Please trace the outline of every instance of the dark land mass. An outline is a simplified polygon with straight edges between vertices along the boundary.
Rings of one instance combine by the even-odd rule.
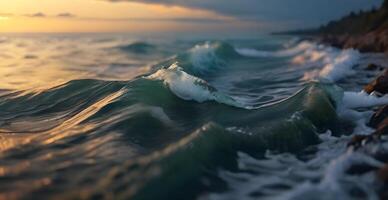
[[[346,16],[338,20],[329,22],[329,23],[318,28],[283,32],[275,34],[303,35],[307,37],[311,37],[319,42],[325,43],[340,48],[354,48],[359,50],[362,52],[383,52],[388,53],[388,0],[385,0],[379,9],[375,8],[369,11],[361,11],[357,13],[353,12]]]

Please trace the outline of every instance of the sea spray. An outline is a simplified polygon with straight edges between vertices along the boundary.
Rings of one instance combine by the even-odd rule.
[[[182,68],[178,66],[178,63],[175,63],[166,69],[161,69],[153,74],[146,77],[150,79],[161,80],[179,97],[185,100],[194,100],[198,102],[210,101],[213,100],[222,103],[239,107],[245,107],[233,99],[233,98],[219,92],[215,88],[211,86],[205,81],[197,77],[188,74],[184,72]]]

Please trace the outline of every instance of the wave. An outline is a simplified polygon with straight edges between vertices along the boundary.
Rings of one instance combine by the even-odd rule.
[[[171,91],[179,97],[185,100],[194,100],[198,102],[211,101],[211,100],[230,105],[238,107],[245,107],[239,103],[231,97],[221,93],[216,89],[210,85],[205,81],[197,77],[191,75],[183,71],[182,67],[179,67],[177,63],[173,63],[169,68],[165,69],[161,69],[153,74],[146,77],[147,78],[157,80],[161,80],[169,87]]]
[[[319,78],[328,80],[334,82],[338,81],[342,79],[355,73],[352,68],[358,63],[362,55],[356,50],[351,49],[341,50],[307,41],[303,41],[293,47],[283,50],[273,52],[267,51],[262,51],[254,49],[238,48],[236,50],[240,55],[251,57],[292,57],[291,61],[293,64],[304,65],[317,65],[324,66],[319,70],[310,71],[305,73],[304,80],[311,80]]]
[[[307,50],[315,48],[317,45],[311,42],[310,42],[305,41],[301,42],[295,46],[287,49],[273,52],[269,51],[263,51],[255,49],[245,48],[237,48],[235,49],[240,55],[250,57],[285,57],[294,56],[297,54]]]
[[[319,77],[333,81],[337,81],[343,78],[354,74],[352,68],[359,60],[361,56],[359,52],[353,49],[341,50],[307,41],[303,41],[293,47],[283,50],[273,52],[269,51],[262,51],[254,49],[240,48],[236,48],[236,51],[240,54],[244,56],[253,57],[292,57],[292,63],[297,64],[310,64],[321,65],[323,66],[322,70],[313,72],[306,73],[305,79],[310,79]]]
[[[303,62],[297,62],[310,65],[319,65],[324,67],[319,70],[315,70],[309,71],[304,74],[303,80],[324,79],[328,81],[335,82],[339,81],[346,77],[354,75],[356,73],[352,68],[357,65],[361,57],[360,53],[358,51],[350,49],[348,50],[329,50],[327,51],[319,51],[307,53],[307,56],[311,58],[307,61],[303,58]],[[296,60],[301,60],[300,58],[296,58]],[[306,57],[306,55],[302,56]]]
[[[278,188],[301,186],[295,193],[288,194],[290,199],[319,192],[331,191],[330,185],[338,184],[338,176],[342,178],[349,159],[354,157],[357,162],[365,158],[350,155],[331,163],[321,182],[314,172],[323,171],[320,167],[334,158],[329,153],[338,150],[325,141],[328,137],[351,133],[352,128],[358,129],[358,122],[366,117],[365,113],[359,113],[351,109],[365,108],[388,103],[386,97],[380,98],[362,93],[346,92],[332,83],[349,74],[338,69],[350,69],[357,62],[358,52],[351,50],[342,51],[305,42],[279,52],[256,52],[252,49],[243,51],[223,42],[207,42],[196,46],[157,65],[153,73],[126,81],[76,80],[54,88],[33,94],[20,93],[0,95],[0,132],[10,134],[2,134],[1,155],[12,163],[19,163],[21,158],[27,157],[34,166],[43,166],[50,162],[50,168],[33,168],[34,172],[65,183],[71,181],[75,196],[82,192],[84,198],[104,197],[144,199],[169,198],[183,199],[212,191],[224,191],[224,187],[239,188],[237,192],[249,190],[246,197],[253,197],[252,186],[268,185],[259,191],[279,192]],[[264,56],[289,57],[294,61],[300,58],[301,64],[320,64],[325,67],[315,75],[322,81],[307,82],[302,89],[286,99],[258,107],[250,107],[236,99],[219,91],[207,81],[208,75],[219,70],[227,70],[230,59],[242,59],[246,56]],[[271,151],[283,157],[283,152],[295,153],[296,165],[270,159],[246,159],[250,156],[264,158]],[[21,167],[19,171],[5,176],[6,180],[25,180],[21,174],[31,172]],[[309,161],[312,154],[306,153],[322,142],[326,145],[324,151],[318,148],[317,159]],[[270,179],[270,170],[280,170],[280,181]],[[304,166],[305,161],[313,166],[312,173],[309,165],[297,172],[289,169]],[[312,180],[305,177],[312,177],[313,183],[306,185],[294,180]],[[74,184],[74,171],[81,175]],[[58,186],[54,180],[46,189]],[[260,180],[258,184],[256,175],[264,175]],[[16,165],[6,165],[4,171]],[[107,176],[95,176],[96,171]],[[273,91],[282,86],[274,85]],[[333,143],[339,146],[337,137]],[[58,169],[62,173],[51,173]],[[291,176],[291,182],[284,176]],[[247,180],[253,182],[247,187]],[[231,184],[226,186],[223,181]]]
[[[136,42],[126,45],[120,46],[117,48],[123,51],[138,54],[145,54],[150,52],[156,48],[156,46],[155,45],[144,42]]]
[[[119,91],[125,86],[125,82],[113,81],[104,81],[88,79],[84,79],[82,80],[75,80],[48,90],[36,93],[20,93],[22,92],[8,94],[0,97],[1,103],[0,102],[1,115],[0,120],[4,122],[13,121],[19,121],[26,117],[30,117],[31,124],[25,124],[14,129],[13,125],[5,126],[1,128],[9,129],[14,132],[31,132],[29,131],[37,132],[52,128],[58,125],[99,101]],[[43,126],[37,121],[46,122],[51,125]],[[57,117],[53,118],[51,114],[57,114]],[[36,121],[32,120],[36,117]],[[23,129],[25,128],[30,130]]]
[[[351,49],[347,50],[344,50],[326,57],[325,57],[323,61],[327,63],[320,72],[319,75],[321,77],[329,80],[334,82],[342,79],[348,76],[355,74],[355,72],[352,68],[356,65],[360,58],[360,54],[358,51]]]
[[[344,142],[347,138],[345,137],[339,138],[331,136],[329,132],[320,136],[323,142],[316,146],[318,152],[316,157],[306,160],[302,160],[297,156],[292,154],[286,153],[267,152],[264,159],[257,159],[250,155],[240,152],[238,154],[238,165],[239,171],[233,171],[221,170],[220,175],[228,184],[231,190],[221,194],[217,193],[211,194],[209,199],[227,199],[232,197],[234,199],[255,199],[262,197],[266,199],[291,200],[302,199],[317,199],[317,194],[322,199],[358,199],[362,193],[363,199],[378,199],[373,187],[368,184],[368,178],[370,181],[370,176],[348,175],[354,166],[363,166],[373,168],[382,167],[382,163],[367,156],[359,152],[345,151]],[[263,190],[267,192],[264,194],[257,192]],[[293,166],[291,170],[289,166]],[[359,191],[356,193],[351,191]]]
[[[269,149],[282,151],[297,152],[309,145],[316,144],[320,141],[316,133],[317,127],[328,128],[335,118],[333,106],[325,89],[318,84],[312,84],[296,94],[291,98],[273,105],[255,110],[233,109],[222,108],[223,115],[219,116],[214,107],[206,107],[211,111],[202,116],[209,120],[206,125],[200,125],[198,129],[182,138],[151,154],[135,160],[131,159],[114,170],[112,174],[100,182],[108,184],[103,187],[111,187],[109,183],[119,182],[131,188],[136,188],[136,192],[132,190],[130,196],[135,199],[150,199],[171,196],[182,198],[188,195],[198,195],[197,190],[191,190],[196,187],[200,191],[205,188],[209,188],[209,184],[216,184],[212,180],[207,184],[199,180],[206,174],[211,176],[217,174],[217,170],[220,165],[225,169],[233,169],[236,165],[236,154],[241,151],[257,156]],[[128,169],[132,169],[130,173],[123,176],[118,176]],[[248,122],[253,129],[237,128],[247,126]],[[180,116],[188,115],[181,111]],[[319,118],[318,113],[326,116]],[[167,189],[172,187],[176,189],[172,191]],[[191,124],[197,121],[192,118]],[[205,112],[204,108],[198,111]],[[305,105],[305,101],[310,102]],[[191,104],[186,107],[194,106]],[[183,184],[188,182],[192,184]]]
[[[178,62],[181,68],[183,68],[186,73],[197,76],[205,76],[210,75],[215,73],[219,70],[226,68],[229,61],[234,59],[238,59],[240,56],[234,49],[230,44],[223,42],[213,42],[207,41],[207,42],[195,45],[194,47],[182,53],[176,55],[166,60],[155,65],[154,68],[158,69],[162,66],[170,66],[177,62]]]
[[[206,44],[198,45],[188,51],[190,62],[193,66],[196,72],[202,72],[209,71],[209,69],[214,69],[219,68],[225,65],[224,57],[225,58],[227,58],[219,54],[218,50],[222,50],[222,48],[228,48],[224,45],[219,43],[214,43],[212,44],[208,42],[204,43]]]
[[[183,197],[188,194],[180,191],[191,191],[193,196],[198,195],[198,191],[210,190],[211,186],[201,181],[201,177],[215,176],[220,166],[224,169],[233,169],[236,165],[236,158],[238,151],[257,156],[263,155],[268,150],[283,152],[300,152],[307,147],[320,142],[318,135],[321,131],[332,130],[335,134],[341,122],[336,113],[337,102],[343,94],[331,84],[311,83],[288,99],[255,109],[240,109],[241,105],[231,98],[220,93],[206,82],[183,71],[177,63],[165,69],[161,69],[146,77],[123,82],[88,80],[77,80],[38,94],[4,98],[0,106],[3,117],[22,122],[26,117],[38,127],[45,123],[45,130],[25,127],[31,131],[35,131],[32,138],[12,148],[17,148],[32,159],[36,156],[35,163],[40,163],[40,153],[49,145],[61,150],[67,146],[90,149],[90,140],[98,141],[113,133],[125,139],[125,156],[126,160],[113,168],[106,168],[108,176],[101,177],[97,180],[104,189],[87,190],[86,195],[93,195],[102,191],[112,191],[118,185],[112,183],[122,183],[123,190],[118,190],[117,194],[141,199],[145,197],[151,199],[168,196]],[[80,158],[84,158],[83,152],[78,149],[67,153],[72,153]],[[95,152],[94,148],[86,152],[86,157]],[[7,151],[8,157],[17,156]],[[11,130],[13,126],[1,126]],[[114,164],[117,155],[112,154]],[[11,105],[18,105],[18,109],[14,109]],[[199,103],[197,102],[215,101],[210,103]],[[176,188],[171,192],[166,188]],[[216,184],[215,180],[210,180],[211,183]],[[109,143],[116,146],[120,143]],[[190,190],[195,187],[199,190]],[[42,168],[42,173],[47,169]],[[43,144],[32,147],[36,144]],[[27,146],[31,148],[21,148]]]
[[[360,108],[366,108],[371,107],[380,106],[388,104],[388,96],[378,97],[373,95],[367,94],[368,93],[361,91],[363,92],[345,92],[344,94],[343,103],[345,107],[353,109]]]
[[[312,46],[294,57],[292,60],[293,64],[309,66],[316,66],[323,67],[320,69],[306,72],[303,78],[304,80],[323,79],[333,82],[335,82],[352,75],[356,72],[352,69],[359,61],[362,55],[356,50],[350,49],[342,50],[327,46],[321,45],[317,45],[312,42]]]

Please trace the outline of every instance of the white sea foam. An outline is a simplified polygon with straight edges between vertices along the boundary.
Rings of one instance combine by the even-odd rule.
[[[353,166],[359,164],[365,164],[371,166],[378,167],[382,167],[384,164],[368,156],[354,151],[350,149],[346,153],[331,161],[327,167],[325,171],[324,176],[320,182],[316,184],[310,182],[306,182],[298,186],[293,190],[280,197],[279,199],[286,199],[293,200],[300,199],[353,199],[353,197],[349,195],[349,188],[356,188],[361,191],[367,196],[366,199],[378,199],[378,197],[374,190],[368,187],[368,181],[366,180],[358,182],[357,178],[353,178],[355,179],[346,178],[345,174],[348,169]],[[345,180],[348,182],[345,184],[340,182]],[[361,177],[364,178],[370,178],[368,177]],[[319,198],[315,195],[319,195]]]
[[[205,81],[197,77],[191,75],[183,71],[181,67],[179,67],[177,62],[166,69],[161,69],[146,78],[157,80],[162,80],[169,88],[175,95],[185,100],[194,100],[198,102],[213,101],[238,107],[245,107],[240,104],[231,97],[226,95],[219,92]]]
[[[334,56],[335,57],[339,52],[340,51],[334,48],[323,45],[319,45],[314,43],[312,43],[311,48],[309,48],[297,55],[292,59],[292,63],[295,64],[303,65],[308,64],[322,65],[330,63]]]
[[[318,66],[322,66],[322,68],[318,70],[316,69],[306,72],[302,80],[325,79],[334,82],[338,81],[348,76],[355,74],[353,68],[359,61],[361,57],[360,53],[356,50],[350,49],[345,50],[341,50],[330,47],[320,46],[316,46],[316,48],[312,48],[293,58],[292,63],[300,65]]]
[[[251,57],[284,57],[295,56],[291,59],[291,63],[299,65],[303,65],[322,66],[322,68],[319,72],[315,71],[310,71],[306,73],[303,79],[305,80],[321,78],[329,80],[334,82],[340,80],[345,77],[352,75],[355,73],[352,68],[357,64],[360,59],[360,53],[356,50],[351,49],[345,50],[341,50],[331,47],[314,43],[314,42],[304,41],[293,47],[284,50],[274,51],[263,51],[255,49],[245,48],[236,48],[235,51],[244,56]]]
[[[353,109],[365,108],[369,108],[388,104],[388,96],[379,97],[365,93],[364,91],[358,92],[350,92],[348,91],[344,93],[342,100],[338,102],[337,111],[338,115],[342,118],[352,121],[356,125],[354,129],[353,134],[357,134],[364,135],[372,133],[373,129],[367,126],[367,122],[370,118],[373,112],[369,110],[365,111],[358,111]]]
[[[235,48],[236,52],[243,56],[250,57],[269,57],[274,56],[274,52],[265,51],[261,51],[256,49],[246,48]]]
[[[315,48],[316,44],[309,42],[305,41],[300,43],[294,47],[287,49],[273,52],[269,51],[263,51],[255,49],[247,48],[235,48],[236,52],[243,56],[250,57],[281,57],[294,56],[297,54],[307,50]]]
[[[370,186],[375,185],[375,177],[373,172],[357,176],[350,175],[346,172],[354,166],[362,165],[377,167],[382,167],[383,163],[376,160],[366,152],[346,147],[353,134],[371,134],[374,130],[366,125],[374,111],[364,109],[388,104],[388,96],[379,97],[362,92],[355,92],[345,91],[336,99],[338,115],[342,118],[352,121],[355,125],[352,135],[337,137],[331,136],[331,132],[319,135],[323,142],[316,146],[316,155],[307,161],[301,161],[293,155],[287,154],[266,155],[266,159],[256,159],[239,152],[238,166],[242,171],[236,172],[220,171],[220,177],[227,182],[231,190],[226,193],[209,195],[209,199],[287,199],[291,200],[302,199],[354,199],[354,191],[363,195],[363,199],[379,199],[376,189]],[[362,56],[358,51],[350,49],[342,50],[321,45],[313,45],[298,52],[291,62],[298,65],[310,66],[314,68],[305,74],[305,80],[318,79],[322,81],[336,82],[355,73],[354,66],[360,62]],[[266,57],[287,55],[283,52],[270,52],[251,49],[235,49],[241,55],[253,57]],[[370,152],[376,152],[377,146],[372,146]],[[287,189],[273,189],[277,186]],[[251,194],[259,193],[259,197]],[[388,146],[386,143],[378,146]]]
[[[244,56],[253,57],[275,57],[296,56],[292,59],[292,63],[297,64],[303,64],[312,63],[316,65],[320,65],[324,66],[321,71],[317,74],[320,78],[324,78],[333,81],[337,81],[347,76],[354,74],[352,67],[359,61],[360,57],[360,53],[357,51],[352,49],[344,50],[340,50],[311,42],[304,41],[300,43],[295,47],[284,50],[277,51],[273,52],[267,51],[262,51],[254,49],[240,48],[236,48],[236,51],[240,54]],[[311,71],[310,76],[311,78]]]
[[[316,146],[316,155],[311,159],[307,161],[299,160],[295,155],[287,153],[278,154],[266,153],[266,159],[259,160],[243,153],[238,153],[238,168],[247,172],[229,172],[224,170],[220,170],[220,177],[227,182],[230,187],[230,191],[220,194],[210,194],[207,199],[217,200],[222,199],[257,199],[259,198],[251,195],[257,192],[262,195],[260,199],[296,200],[301,199],[313,200],[318,199],[353,199],[351,192],[355,190],[365,194],[365,199],[378,199],[375,189],[370,186],[375,178],[372,172],[363,176],[350,176],[346,173],[352,166],[359,165],[364,165],[376,167],[382,167],[382,163],[367,155],[360,152],[356,152],[352,149],[347,149],[347,143],[351,136],[334,137],[329,130],[327,133],[319,135],[323,143]],[[282,187],[288,188],[285,191]],[[281,187],[276,190],[276,186]]]
[[[354,74],[355,72],[352,68],[356,65],[360,58],[360,54],[358,51],[351,49],[347,50],[343,50],[336,54],[332,52],[331,56],[326,58],[327,59],[327,63],[324,67],[319,73],[320,77],[333,81],[337,81],[343,78]]]
[[[383,105],[388,104],[388,96],[378,97],[374,95],[367,94],[366,92],[362,91],[360,92],[344,92],[343,102],[345,107],[350,108],[365,108]]]

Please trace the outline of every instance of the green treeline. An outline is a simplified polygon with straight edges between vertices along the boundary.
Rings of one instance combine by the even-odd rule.
[[[318,33],[329,34],[361,34],[373,31],[377,31],[384,30],[388,29],[388,0],[385,0],[383,4],[379,9],[375,8],[369,11],[352,12],[348,15],[344,17],[339,20],[330,22],[326,25],[320,27],[317,31]]]

